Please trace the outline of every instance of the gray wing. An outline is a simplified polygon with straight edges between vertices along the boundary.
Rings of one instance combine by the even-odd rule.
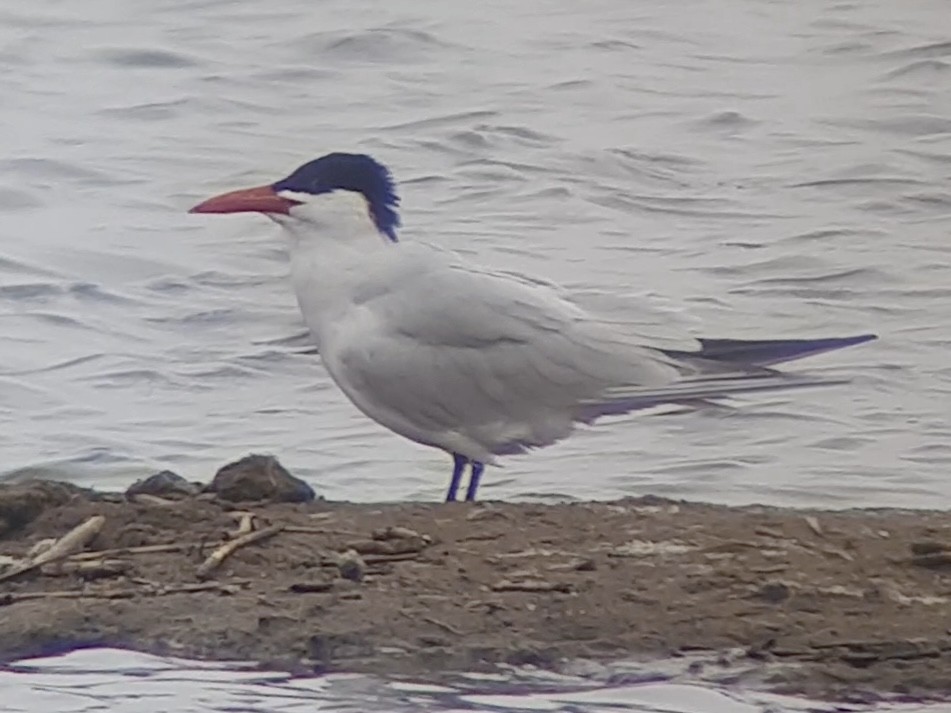
[[[675,307],[671,302],[656,294],[629,290],[625,293],[609,292],[589,287],[561,286],[513,271],[502,271],[497,274],[547,289],[560,298],[571,302],[593,314],[604,324],[634,340],[639,344],[653,348],[683,351],[699,351],[701,347],[700,341],[693,334],[699,325],[682,310]]]
[[[544,286],[437,260],[432,262],[409,261],[404,275],[394,266],[385,279],[368,275],[368,289],[357,297],[357,310],[337,338],[321,349],[333,377],[355,403],[371,417],[414,440],[450,448],[486,460],[488,455],[548,444],[568,434],[586,402],[615,386],[665,386],[678,376],[677,368],[662,354],[639,346],[635,341],[591,317]]]
[[[441,261],[421,262],[404,258],[406,265],[390,263],[386,279],[368,275],[367,289],[357,297],[354,315],[322,352],[330,372],[355,404],[376,421],[409,438],[491,462],[492,456],[546,445],[568,435],[576,422],[667,402],[684,402],[753,389],[753,377],[746,372],[732,375],[720,368],[715,376],[693,376],[684,382],[685,368],[662,353],[641,346],[628,335],[592,317],[545,286]],[[787,385],[780,374],[756,371],[756,390]]]

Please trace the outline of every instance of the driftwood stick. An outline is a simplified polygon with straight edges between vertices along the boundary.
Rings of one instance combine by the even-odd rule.
[[[178,505],[178,501],[168,499],[145,493],[138,493],[129,498],[130,501],[138,504],[162,507],[174,507]]]
[[[462,631],[446,622],[441,621],[431,616],[423,616],[422,620],[440,628],[456,636],[461,637],[465,635]]]
[[[65,558],[82,548],[92,540],[101,530],[105,522],[105,516],[97,515],[90,518],[80,525],[74,528],[58,540],[48,549],[41,553],[25,564],[15,567],[0,575],[0,582],[5,581],[34,570],[45,564]]]
[[[163,586],[158,589],[147,593],[153,596],[159,596],[182,593],[191,593],[209,591],[215,591],[227,594],[234,594],[249,583],[247,580],[236,580],[228,583],[218,582],[188,583],[179,585]]]
[[[173,552],[191,549],[197,549],[201,547],[201,543],[167,543],[163,544],[146,545],[77,553],[68,557],[68,561],[82,561],[119,556]]]
[[[234,517],[238,521],[238,525],[235,531],[228,533],[228,537],[232,539],[236,539],[254,531],[254,514],[250,512],[233,512],[229,514]]]
[[[284,531],[288,533],[301,534],[336,535],[352,537],[359,537],[363,535],[354,531],[330,529],[306,526],[288,525]]]
[[[114,559],[102,559],[96,560],[73,561],[67,560],[51,563],[42,568],[42,573],[46,575],[58,576],[67,575],[77,575],[85,579],[89,579],[118,576],[124,574],[132,569],[132,562],[128,560]]]
[[[573,589],[572,584],[565,582],[551,582],[543,580],[529,580],[517,581],[503,580],[491,586],[491,590],[497,592],[513,592],[544,593],[551,592],[570,593]]]
[[[260,530],[251,532],[228,542],[216,549],[197,569],[196,575],[201,579],[207,578],[227,557],[240,548],[276,535],[284,529],[284,525],[275,525]]]
[[[233,594],[240,589],[244,582],[232,583],[206,582],[177,585],[137,588],[126,588],[95,591],[81,590],[65,590],[41,592],[21,592],[0,594],[0,605],[5,605],[23,601],[41,599],[124,599],[145,596],[163,596],[175,594],[214,591],[224,594]]]
[[[33,559],[33,564],[37,566],[65,558],[81,549],[93,539],[101,530],[105,523],[105,516],[97,515],[92,517],[73,529],[54,543],[50,548]]]
[[[132,589],[118,589],[114,590],[106,590],[99,592],[93,592],[78,590],[72,590],[37,592],[10,593],[0,596],[0,603],[13,603],[23,601],[41,599],[79,599],[83,598],[116,599],[131,598],[142,593],[138,590]]]

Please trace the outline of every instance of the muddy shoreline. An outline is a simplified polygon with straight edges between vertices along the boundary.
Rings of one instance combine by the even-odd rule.
[[[252,661],[305,674],[330,670],[430,677],[441,672],[487,670],[502,663],[557,669],[576,659],[602,661],[701,654],[713,667],[730,668],[724,651],[743,666],[761,669],[760,684],[773,690],[836,699],[889,695],[946,696],[951,687],[951,512],[874,510],[819,511],[763,507],[729,507],[653,498],[551,505],[491,502],[468,504],[226,501],[224,491],[99,493],[53,482],[0,485],[0,662],[99,644],[201,659]]]

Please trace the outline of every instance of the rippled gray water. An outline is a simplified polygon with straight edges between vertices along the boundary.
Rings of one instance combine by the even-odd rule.
[[[515,713],[541,711],[556,713],[835,713],[861,712],[894,713],[939,713],[947,708],[909,703],[836,706],[761,693],[739,693],[721,685],[700,686],[662,678],[645,670],[614,671],[597,682],[585,677],[514,671],[511,676],[470,675],[439,685],[400,681],[385,682],[363,676],[334,675],[316,679],[293,679],[285,675],[107,650],[75,652],[67,657],[28,661],[0,674],[0,691],[7,713],[91,713],[104,710],[114,713],[287,713],[323,711],[338,713]]]
[[[331,384],[316,360],[282,342],[303,329],[288,283],[282,245],[271,223],[253,215],[211,221],[184,211],[214,191],[279,178],[302,161],[336,148],[368,150],[394,168],[404,197],[404,238],[438,241],[493,266],[539,274],[575,288],[621,297],[650,296],[682,326],[710,336],[748,337],[879,332],[879,343],[813,361],[814,366],[859,374],[855,386],[755,399],[734,413],[608,421],[553,448],[509,461],[486,477],[486,498],[548,493],[595,498],[647,492],[734,502],[931,505],[951,498],[950,406],[951,282],[951,48],[945,2],[725,2],[457,3],[281,3],[280,10],[241,0],[167,1],[118,8],[111,2],[60,3],[48,0],[0,11],[3,150],[0,156],[0,325],[0,441],[5,467],[58,466],[77,480],[116,488],[160,466],[200,479],[249,448],[272,451],[331,498],[435,498],[444,489],[448,458],[393,436],[359,414]]]
[[[330,498],[439,498],[446,483],[447,458],[395,437],[358,414],[330,384],[318,361],[287,341],[303,329],[286,278],[285,256],[271,223],[252,216],[207,221],[184,210],[213,192],[276,179],[303,161],[334,149],[365,149],[393,167],[404,195],[404,238],[437,241],[495,267],[530,272],[612,300],[651,298],[661,319],[703,335],[740,337],[880,333],[880,342],[813,361],[814,366],[859,376],[853,386],[755,399],[733,413],[617,419],[488,473],[485,497],[557,494],[587,498],[647,492],[729,502],[763,501],[786,504],[946,506],[951,500],[951,370],[946,359],[951,340],[951,47],[946,0],[840,2],[735,0],[444,3],[433,0],[262,4],[239,0],[170,0],[142,3],[36,1],[0,7],[0,421],[4,472],[36,467],[88,484],[117,488],[159,467],[204,480],[223,462],[251,449],[273,452]]]

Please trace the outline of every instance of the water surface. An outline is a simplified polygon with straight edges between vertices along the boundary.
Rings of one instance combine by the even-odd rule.
[[[97,487],[122,488],[137,476],[165,467],[199,480],[247,450],[272,452],[329,498],[439,498],[445,486],[447,458],[388,433],[359,414],[293,340],[301,329],[276,228],[258,216],[211,220],[184,212],[214,192],[278,179],[304,161],[331,150],[366,150],[390,165],[401,183],[405,240],[433,240],[490,266],[541,275],[612,308],[644,315],[645,333],[743,337],[784,337],[879,332],[880,342],[812,362],[831,373],[857,375],[852,387],[750,398],[737,411],[609,420],[550,449],[509,460],[486,476],[484,496],[605,498],[646,493],[736,503],[945,506],[951,501],[951,369],[946,358],[951,346],[951,53],[945,0],[843,2],[735,0],[444,3],[435,0],[261,4],[242,0],[168,0],[131,4],[37,0],[0,9],[0,410],[3,472],[43,472]],[[116,659],[102,652],[81,660],[86,673],[43,668],[1,677],[20,710],[369,710],[366,695],[353,704],[347,686],[372,686],[383,710],[781,710],[715,689],[614,688],[538,699],[402,693],[380,682],[265,682],[169,669],[134,659],[150,672],[115,674]]]
[[[359,675],[333,675],[319,678],[297,679],[278,673],[250,671],[239,666],[214,665],[103,649],[76,652],[65,657],[25,661],[0,674],[0,695],[5,694],[9,713],[83,713],[106,710],[112,713],[283,713],[326,711],[337,713],[514,713],[537,711],[556,713],[840,713],[868,711],[883,713],[941,713],[941,706],[913,703],[828,704],[736,689],[727,685],[710,684],[703,686],[682,682],[669,666],[621,666],[602,670],[595,680],[588,676],[559,675],[535,671],[512,671],[504,674],[462,676],[439,685],[405,680],[383,681]]]
[[[317,360],[282,341],[303,330],[287,280],[286,256],[274,225],[250,215],[210,220],[184,211],[216,191],[278,179],[302,162],[332,149],[369,151],[393,168],[403,193],[404,238],[436,241],[491,266],[533,273],[638,309],[648,298],[655,307],[645,323],[702,335],[741,337],[881,333],[881,342],[812,362],[815,367],[858,375],[854,387],[746,399],[735,413],[609,420],[553,448],[508,461],[487,477],[485,496],[502,498],[543,493],[598,499],[645,492],[732,502],[933,505],[951,498],[949,424],[951,313],[951,97],[946,90],[951,64],[944,1],[785,4],[766,0],[556,3],[282,3],[280,10],[241,0],[159,1],[132,8],[95,0],[76,6],[48,0],[4,9],[0,26],[3,145],[0,154],[0,335],[0,441],[6,470],[43,465],[85,483],[120,488],[137,475],[162,467],[199,479],[249,448],[272,452],[332,498],[436,498],[445,486],[447,457],[394,436],[361,416],[332,385]]]

